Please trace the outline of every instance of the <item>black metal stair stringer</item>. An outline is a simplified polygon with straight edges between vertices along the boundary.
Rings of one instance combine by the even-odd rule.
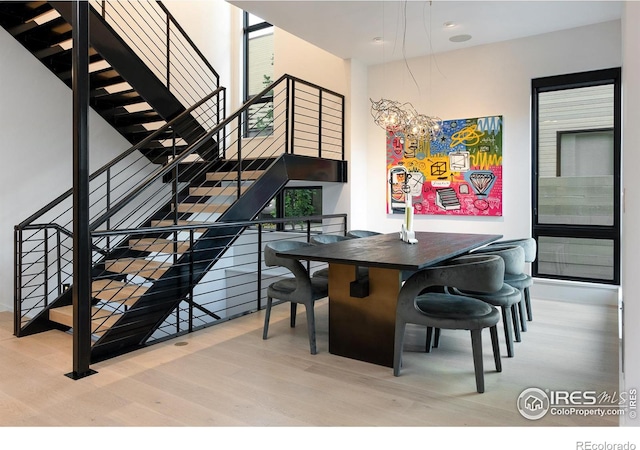
[[[173,94],[168,88],[122,39],[118,34],[100,15],[95,9],[91,6],[89,19],[90,41],[92,46],[116,71],[165,121],[169,121],[187,109]],[[189,145],[200,137],[207,132],[194,117],[188,115],[174,125],[174,129]],[[72,2],[66,1],[53,1],[50,5],[57,10],[65,20],[71,23],[72,13]],[[213,139],[208,143],[202,146],[198,152],[203,159],[208,159],[217,154],[217,142]]]
[[[232,205],[219,217],[218,222],[229,222],[230,226],[223,228],[211,228],[194,243],[193,250],[183,254],[173,266],[169,268],[121,318],[95,342],[92,348],[91,361],[96,362],[143,347],[146,341],[182,301],[186,299],[191,287],[202,279],[240,235],[245,227],[230,224],[236,222],[251,220],[262,210],[289,181],[294,180],[337,182],[346,182],[346,162],[335,160],[285,154],[278,158],[256,182]]]

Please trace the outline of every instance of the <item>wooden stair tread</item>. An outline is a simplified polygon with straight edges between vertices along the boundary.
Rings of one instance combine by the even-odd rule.
[[[148,279],[157,279],[161,277],[172,264],[139,258],[123,258],[121,259],[106,261],[105,266],[106,270],[119,273],[134,275],[138,275]]]
[[[191,203],[183,202],[178,204],[177,211],[180,213],[222,213],[227,210],[230,205],[226,204],[219,204],[197,203]]]
[[[233,196],[234,198],[237,194],[237,186],[227,186],[225,187],[192,187],[189,191],[189,195],[194,196],[209,196],[214,197],[222,195]],[[239,189],[242,194],[246,191],[247,187],[243,186]]]
[[[133,239],[129,240],[129,247],[134,250],[146,252],[153,252],[174,254],[174,241],[169,239],[147,238],[141,239]],[[189,243],[184,241],[177,241],[177,253],[179,254],[188,251],[189,247]]]
[[[92,333],[94,334],[102,332],[112,327],[122,315],[122,314],[104,310],[96,307],[92,307]],[[49,312],[49,319],[54,322],[73,328],[73,305],[69,305],[67,306],[52,308]]]
[[[231,172],[212,172],[206,174],[206,181],[233,181],[237,180],[237,171]],[[243,172],[242,173],[242,180],[254,180],[260,177],[266,170],[248,170]]]
[[[130,284],[115,280],[102,279],[93,281],[92,286],[92,296],[101,300],[106,301],[118,302],[130,306],[134,304],[147,290],[147,287],[134,284]]]

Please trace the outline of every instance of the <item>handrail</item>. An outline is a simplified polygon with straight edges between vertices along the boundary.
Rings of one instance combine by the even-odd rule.
[[[242,195],[243,187],[247,187],[281,155],[290,154],[344,160],[344,96],[306,81],[285,74],[228,117],[220,118],[217,100],[222,88],[188,108],[193,119],[190,123],[177,123],[181,116],[172,120],[173,134],[168,134],[169,124],[156,131],[166,133],[155,141],[165,148],[166,161],[159,167],[147,159],[139,143],[92,175],[90,190],[90,226],[96,271],[102,271],[110,256],[117,256],[129,246],[128,236],[176,234],[180,231],[196,233],[193,227],[181,225],[182,215],[197,214],[198,228],[206,228],[214,234],[225,234],[231,222],[210,226]],[[70,198],[63,195],[50,204],[51,210],[36,213],[16,227],[16,275],[15,294],[17,334],[27,330],[39,319],[33,319],[63,293],[73,274],[71,233],[62,233],[65,242],[48,235],[46,230],[32,226],[33,222],[59,224],[68,230],[72,221]],[[229,183],[216,182],[217,194],[191,194],[192,190],[208,192],[212,185],[207,174],[217,171],[232,173]],[[254,225],[261,227],[268,222],[274,223],[299,221],[295,218],[276,219],[270,218]],[[168,228],[148,227],[152,222],[166,220],[176,225]],[[187,159],[190,155],[199,156],[193,163]],[[172,264],[180,264],[174,255]],[[194,121],[203,126],[192,127]],[[52,267],[47,261],[56,261]]]
[[[185,107],[198,98],[220,85],[220,76],[162,2],[114,2],[91,0],[92,6],[107,24],[113,28],[118,34],[157,76]]]
[[[173,126],[177,122],[190,114],[196,109],[221,92],[227,91],[225,87],[220,87],[188,109],[184,111],[170,121],[138,143],[133,146],[104,165],[89,176],[89,181],[92,181],[104,173],[116,164],[132,154],[136,151],[144,147]],[[59,204],[64,200],[72,195],[74,189],[71,188],[27,218],[14,227],[17,229],[25,227],[40,216]]]
[[[309,82],[287,74],[284,74],[274,82],[257,94],[236,111],[220,122],[196,142],[191,145],[172,161],[150,176],[112,207],[93,221],[90,225],[90,230],[94,231],[101,225],[120,211],[134,199],[147,189],[156,181],[161,177],[170,173],[182,162],[190,155],[194,154],[204,143],[209,141],[211,137],[217,134],[233,121],[241,117],[253,105],[257,103],[268,93],[275,90],[280,83],[290,80],[339,97],[343,97],[342,95],[330,90]]]
[[[160,1],[157,1],[159,7],[167,14],[168,18],[176,27],[180,32],[185,39],[191,46],[196,53],[202,60],[202,61],[212,72],[219,80],[219,75],[213,67],[195,44],[187,34],[182,27],[168,10],[164,4]]]
[[[106,230],[95,231],[91,233],[93,237],[106,237],[122,235],[127,235],[146,234],[150,232],[160,234],[169,232],[184,231],[215,228],[232,228],[238,226],[245,227],[258,224],[273,223],[282,223],[312,221],[318,221],[323,219],[346,218],[347,213],[339,213],[335,214],[330,214],[307,216],[246,220],[242,221],[224,222],[220,222],[204,224],[163,226],[128,229]]]
[[[70,238],[73,238],[73,233],[67,229],[58,224],[54,223],[44,223],[42,224],[29,224],[21,228],[23,230],[39,230],[49,228],[56,230]],[[95,251],[103,255],[107,255],[108,252],[96,245],[92,243],[91,248]],[[16,226],[16,230],[18,229]]]

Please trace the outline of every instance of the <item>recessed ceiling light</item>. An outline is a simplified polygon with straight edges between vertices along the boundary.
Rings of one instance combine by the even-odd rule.
[[[446,21],[448,22],[444,22],[443,26],[446,28],[451,28],[456,26],[456,24],[455,23],[451,21]]]
[[[460,35],[456,35],[449,38],[450,41],[455,43],[464,42],[469,40],[472,38],[471,35],[466,34],[462,34]]]

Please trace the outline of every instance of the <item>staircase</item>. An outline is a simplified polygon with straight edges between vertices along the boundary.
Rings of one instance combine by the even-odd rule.
[[[94,61],[109,61],[110,67],[96,71],[91,80],[92,106],[132,142],[134,146],[90,176],[90,228],[92,235],[91,362],[102,360],[149,345],[159,330],[174,329],[163,334],[169,339],[225,318],[223,313],[208,302],[207,277],[224,263],[225,256],[270,201],[291,181],[346,183],[346,163],[344,159],[344,96],[286,74],[225,119],[220,104],[224,90],[218,87],[184,106],[178,106],[168,84],[162,102],[146,90],[146,82],[138,83],[139,75],[129,73],[127,68],[138,66],[139,56],[131,55],[134,62],[115,62],[124,55],[107,55],[113,43],[102,45],[103,33],[115,31],[104,19],[106,14],[91,10],[91,42]],[[71,189],[16,226],[15,335],[23,336],[51,329],[68,330],[73,325],[72,290],[73,273],[72,198]],[[68,32],[68,2],[35,2],[1,2],[0,7],[2,24],[64,81],[68,73],[58,43],[49,55],[53,32],[58,33],[56,43]],[[124,114],[123,110],[144,97],[150,108]],[[264,117],[268,110],[270,135],[257,128],[256,116]],[[38,15],[47,13],[56,17],[34,27],[31,23]],[[127,91],[111,92],[104,87],[127,82]],[[103,7],[113,2],[100,2]]]
[[[209,93],[219,88],[219,76],[184,33],[161,2],[104,2],[92,1],[89,20],[90,40],[89,70],[90,74],[90,106],[127,139],[132,145],[136,145]],[[0,25],[5,29],[64,83],[71,87],[72,41],[72,2],[59,1],[51,2],[38,1],[22,2],[0,2]],[[173,129],[177,136],[170,133],[156,134],[154,140],[149,140],[138,150],[156,164],[164,163],[173,153],[172,146],[177,143],[178,153],[205,133],[204,127],[192,115],[184,115],[180,123],[175,123]],[[145,61],[146,55],[157,50],[157,40],[151,47],[135,36],[142,33],[138,28],[115,28],[123,17],[133,19],[166,24],[171,39],[162,53],[167,54],[166,61]],[[209,146],[201,147],[200,156],[207,158],[216,153],[216,144],[214,140]],[[218,98],[219,109],[213,119],[217,124],[224,115],[224,103]],[[172,85],[174,78],[188,84],[188,95],[181,89]],[[185,66],[184,60],[189,60],[189,65]]]

